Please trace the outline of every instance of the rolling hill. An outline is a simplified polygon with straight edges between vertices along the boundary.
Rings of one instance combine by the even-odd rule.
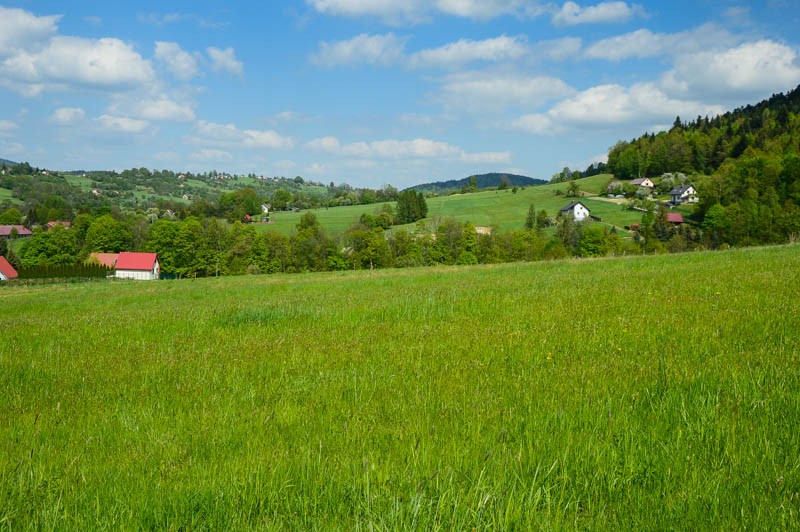
[[[547,181],[520,175],[505,173],[488,173],[474,176],[469,176],[459,180],[452,180],[435,182],[418,185],[409,188],[422,192],[429,192],[437,194],[447,193],[449,191],[457,191],[469,186],[471,178],[475,178],[478,189],[495,188],[502,186],[504,184],[509,187],[515,186],[520,187],[546,184]]]

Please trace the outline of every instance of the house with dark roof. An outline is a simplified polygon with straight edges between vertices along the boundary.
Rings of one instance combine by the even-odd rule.
[[[18,277],[18,273],[8,261],[4,256],[0,256],[0,281],[4,281],[17,278]]]
[[[669,193],[671,200],[670,200],[673,205],[677,205],[685,203],[698,203],[697,193],[692,184],[685,184],[673,188]]]
[[[583,203],[579,202],[573,202],[560,209],[559,213],[562,216],[570,216],[576,221],[582,221],[590,217],[590,211]]]
[[[646,178],[641,178],[633,179],[629,184],[637,186],[641,187],[654,188],[654,184],[650,179],[645,177]]]
[[[32,232],[27,228],[21,225],[0,225],[0,238],[7,239],[11,239],[13,230],[16,230],[16,238],[24,238],[32,236]]]
[[[160,268],[157,255],[156,253],[122,252],[118,255],[116,262],[115,278],[120,279],[147,280],[158,280],[160,276]]]

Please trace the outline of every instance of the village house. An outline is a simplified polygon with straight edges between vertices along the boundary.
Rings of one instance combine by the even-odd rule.
[[[690,184],[678,186],[670,190],[669,194],[671,198],[670,202],[674,205],[679,205],[685,203],[698,203],[697,193],[694,187]]]
[[[571,216],[575,221],[579,222],[584,220],[590,217],[590,212],[588,208],[580,202],[573,202],[562,208],[559,212],[561,216]]]
[[[666,222],[678,225],[684,223],[683,217],[681,213],[674,212],[666,213]]]
[[[0,225],[0,238],[5,239],[10,239],[12,236],[13,230],[16,230],[16,238],[24,238],[32,236],[32,232],[27,228],[21,225]]]
[[[4,281],[17,278],[18,277],[18,273],[8,261],[4,256],[0,256],[0,281]]]
[[[71,226],[71,222],[67,221],[49,221],[47,224],[47,229],[49,230],[57,226],[61,226],[65,228],[70,228]]]
[[[156,253],[121,252],[117,258],[115,276],[118,279],[149,280],[158,280],[160,276],[160,267]]]
[[[648,178],[638,178],[631,181],[630,184],[636,186],[650,188],[650,189],[654,188],[654,183]]]

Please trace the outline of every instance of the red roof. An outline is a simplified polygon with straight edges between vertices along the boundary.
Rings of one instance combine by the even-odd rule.
[[[18,273],[13,267],[6,259],[6,258],[0,255],[0,273],[8,279],[13,279],[18,277]]]
[[[66,228],[70,228],[71,226],[71,222],[67,221],[49,221],[47,224],[48,229],[52,228],[58,225],[62,226]]]
[[[91,253],[88,261],[95,261],[101,264],[110,268],[114,267],[117,261],[119,254],[113,253]]]
[[[24,226],[20,225],[0,225],[0,237],[10,237],[12,229],[16,229],[19,236],[31,236],[32,232]]]
[[[681,214],[676,212],[670,212],[666,214],[666,221],[670,223],[684,223],[684,220]]]
[[[116,267],[117,270],[129,270],[152,271],[157,260],[157,253],[121,252],[117,258]]]

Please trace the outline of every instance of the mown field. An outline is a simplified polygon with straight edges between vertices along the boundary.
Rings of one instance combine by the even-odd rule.
[[[503,231],[523,229],[529,207],[533,204],[537,211],[544,209],[549,215],[555,216],[560,209],[576,199],[554,194],[556,190],[566,193],[568,182],[522,188],[516,194],[510,189],[435,197],[427,200],[429,210],[428,219],[439,217],[452,217],[462,222],[470,222],[477,226],[487,226]],[[379,204],[316,209],[312,211],[326,230],[332,233],[341,233],[358,220],[362,213],[374,214],[381,208]],[[641,212],[624,210],[622,206],[589,197],[580,197],[581,201],[596,215],[602,217],[603,223],[620,228],[641,221]],[[276,230],[287,234],[294,230],[305,211],[293,212],[275,212],[271,214],[272,224],[258,224],[259,230]],[[578,180],[583,193],[594,195],[599,194],[611,177],[610,175],[601,175]],[[414,229],[413,224],[405,227],[410,230]]]
[[[800,525],[800,245],[679,255],[486,266],[282,276],[255,276],[152,283],[118,282],[78,286],[0,289],[0,529],[168,528],[173,529],[539,529],[544,528],[653,529],[797,529]]]

